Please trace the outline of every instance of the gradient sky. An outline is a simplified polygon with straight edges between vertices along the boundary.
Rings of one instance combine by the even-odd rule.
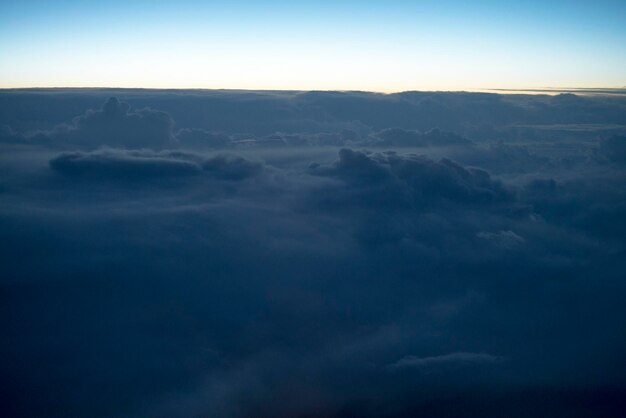
[[[626,81],[626,1],[353,1],[264,1],[131,1],[110,0],[105,2],[19,0],[0,3],[0,87],[109,87],[372,90],[377,91],[563,87],[624,87]]]

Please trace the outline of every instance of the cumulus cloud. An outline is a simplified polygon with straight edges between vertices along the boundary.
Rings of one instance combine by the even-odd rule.
[[[99,111],[89,111],[85,115],[75,118],[72,125],[68,126],[67,129],[59,128],[52,133],[62,141],[66,140],[73,144],[91,146],[100,146],[105,145],[131,148],[152,147],[166,147],[172,145],[172,132],[173,121],[167,113],[148,109],[132,111],[127,103],[121,102],[113,96],[105,102]]]
[[[502,183],[492,178],[485,170],[469,167],[464,167],[446,158],[436,161],[424,156],[414,155],[401,155],[393,152],[370,154],[343,148],[339,153],[339,160],[329,167],[312,166],[312,173],[324,176],[333,177],[343,180],[356,187],[361,187],[366,194],[374,194],[370,197],[384,199],[385,196],[416,208],[422,205],[445,202],[455,202],[471,204],[492,203],[510,200],[513,196]]]
[[[115,97],[110,97],[99,110],[89,110],[82,115],[73,118],[71,122],[59,124],[49,130],[42,130],[35,132],[21,135],[23,142],[29,144],[68,148],[92,149],[106,146],[132,149],[143,148],[163,148],[172,147],[175,143],[173,132],[174,121],[167,113],[146,108],[133,111],[128,103],[121,102]]]

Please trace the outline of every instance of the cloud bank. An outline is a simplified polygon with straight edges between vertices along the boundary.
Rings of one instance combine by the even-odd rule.
[[[626,407],[625,222],[623,142],[624,101],[614,98],[408,93],[385,96],[354,92],[199,92],[127,91],[117,100],[107,91],[2,91],[0,178],[0,303],[3,409],[6,416],[178,417],[327,416],[618,416]]]

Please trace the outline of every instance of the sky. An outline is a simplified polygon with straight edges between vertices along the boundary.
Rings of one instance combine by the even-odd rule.
[[[584,87],[622,87],[626,85],[626,3],[622,1],[388,1],[227,1],[126,1],[112,0],[107,2],[22,0],[1,2],[0,7],[0,87],[99,87],[363,90],[389,92],[407,90],[471,90],[495,88]]]

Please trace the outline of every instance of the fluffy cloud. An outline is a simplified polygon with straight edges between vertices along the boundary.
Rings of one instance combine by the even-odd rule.
[[[512,199],[513,195],[499,181],[492,179],[488,172],[480,169],[464,167],[446,158],[436,161],[424,156],[414,155],[400,155],[394,152],[371,154],[342,148],[339,152],[339,159],[330,167],[312,166],[312,173],[340,179],[353,186],[356,190],[360,189],[366,199],[378,199],[382,203],[397,204],[418,209],[435,204],[449,202],[476,204],[496,203]]]
[[[29,144],[66,148],[96,149],[103,146],[118,147],[133,149],[140,148],[164,148],[171,147],[176,143],[172,132],[174,123],[168,113],[149,109],[131,110],[130,105],[124,102],[120,102],[116,97],[110,97],[99,110],[89,110],[82,115],[74,118],[70,124],[65,123],[59,124],[49,130],[42,130],[32,133],[20,134],[21,142]],[[15,134],[10,137],[15,139]]]
[[[173,121],[167,113],[146,109],[131,111],[129,105],[113,97],[105,102],[99,111],[88,111],[85,115],[75,118],[72,125],[56,128],[52,133],[54,140],[65,142],[78,146],[95,147],[106,145],[133,148],[149,147],[154,148],[172,146],[172,133]]]

